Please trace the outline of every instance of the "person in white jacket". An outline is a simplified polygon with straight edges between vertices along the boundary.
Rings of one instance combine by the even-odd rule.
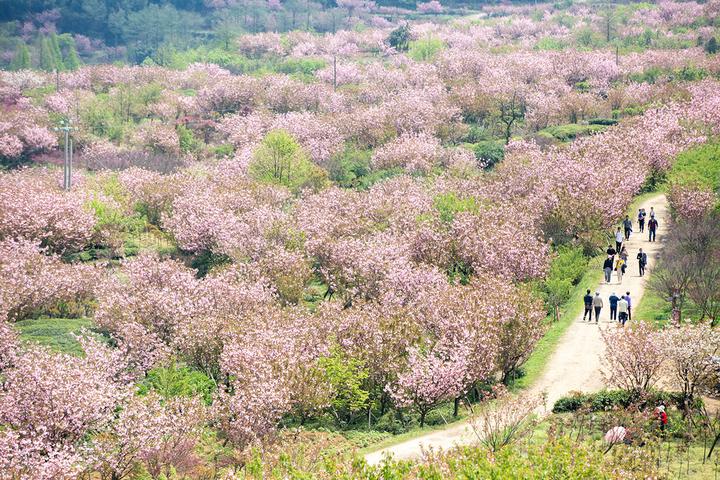
[[[624,326],[628,318],[628,314],[629,306],[627,301],[624,296],[618,303],[618,321]]]

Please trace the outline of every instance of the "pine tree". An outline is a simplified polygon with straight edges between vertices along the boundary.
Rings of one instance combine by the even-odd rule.
[[[708,54],[714,54],[718,52],[718,44],[717,40],[713,35],[707,42],[705,46],[705,49]]]
[[[11,64],[11,70],[20,70],[27,69],[31,68],[31,61],[29,49],[25,43],[19,43],[13,60]]]
[[[76,49],[73,41],[68,47],[67,54],[64,59],[64,65],[67,70],[73,71],[79,68],[81,64],[81,62]]]
[[[55,70],[56,64],[52,51],[52,47],[48,38],[43,36],[40,41],[40,56],[39,63],[40,69],[50,72]]]
[[[49,40],[52,52],[53,60],[56,69],[60,71],[65,70],[65,67],[62,60],[62,53],[60,48],[57,34],[53,33]]]

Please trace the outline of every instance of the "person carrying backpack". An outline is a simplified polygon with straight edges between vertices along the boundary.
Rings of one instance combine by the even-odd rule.
[[[642,233],[644,232],[645,221],[646,215],[644,208],[640,208],[638,214],[638,218],[639,232]]]
[[[591,322],[592,320],[592,310],[593,298],[589,289],[588,289],[585,296],[583,298],[585,311],[584,309],[583,321],[585,321],[585,317],[588,316],[588,321]]]

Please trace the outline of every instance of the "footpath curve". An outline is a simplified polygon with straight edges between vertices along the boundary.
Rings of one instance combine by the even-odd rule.
[[[604,387],[601,360],[605,349],[600,330],[610,328],[613,324],[609,318],[608,298],[614,291],[619,297],[629,290],[632,301],[632,309],[636,310],[644,295],[647,281],[656,263],[667,228],[669,216],[667,199],[662,193],[644,201],[639,207],[650,211],[650,207],[654,207],[659,223],[656,242],[648,242],[648,233],[638,233],[637,221],[633,218],[635,231],[626,243],[629,255],[629,264],[621,286],[617,282],[617,278],[614,272],[610,284],[601,283],[591,293],[599,292],[604,302],[599,324],[583,322],[582,313],[576,318],[564,334],[540,377],[525,393],[545,395],[545,405],[538,410],[539,415],[547,414],[558,399],[573,391],[589,393],[600,390]],[[365,460],[372,465],[380,463],[387,456],[400,460],[416,459],[421,457],[424,450],[442,450],[472,442],[476,439],[465,421],[451,426],[365,455]],[[636,258],[639,247],[649,256],[644,278],[639,276]]]

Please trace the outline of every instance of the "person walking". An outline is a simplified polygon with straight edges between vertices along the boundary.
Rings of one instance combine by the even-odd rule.
[[[632,221],[629,217],[627,214],[623,222],[624,232],[625,236],[625,240],[629,240],[630,236],[630,234],[632,231]]]
[[[623,243],[624,239],[623,233],[621,231],[621,227],[617,227],[617,230],[615,234],[616,247],[616,251],[620,251]]]
[[[639,269],[639,274],[641,277],[644,276],[645,271],[645,267],[647,264],[647,255],[640,247],[637,257]]]
[[[621,298],[618,303],[618,321],[624,326],[628,319],[628,305],[627,301],[623,298]]]
[[[622,275],[624,276],[628,264],[628,260],[629,256],[626,247],[623,245],[622,249],[619,255],[620,259],[623,261],[622,268]]]
[[[603,301],[601,297],[599,292],[596,292],[595,296],[593,300],[593,304],[595,315],[596,324],[598,323],[601,310],[603,306]]]
[[[639,232],[642,233],[644,232],[645,220],[646,215],[645,210],[644,208],[640,208],[638,214],[638,218]]]
[[[622,279],[624,271],[625,263],[622,258],[618,258],[616,264],[615,263],[615,268],[617,275],[618,280],[618,284],[622,284]]]
[[[613,320],[617,320],[617,306],[620,299],[617,295],[616,295],[614,291],[609,298],[610,312],[610,319]]]
[[[613,258],[612,256],[608,256],[605,260],[603,266],[603,268],[605,276],[605,284],[609,284],[611,280],[611,276],[613,268]]]
[[[608,250],[607,248],[606,252],[608,256],[613,258],[614,260],[614,257],[617,252],[612,246],[613,245],[608,245]]]
[[[592,310],[593,298],[591,294],[591,290],[588,289],[585,296],[583,297],[584,305],[584,309],[583,320],[584,322],[587,315],[588,321],[591,322],[592,320]]]
[[[631,315],[632,304],[630,294],[630,292],[626,290],[626,294],[621,298],[623,299],[627,302],[628,306],[627,307],[628,320],[630,321],[632,320]]]
[[[651,207],[649,214],[650,218],[650,219],[654,219],[655,218],[655,214],[654,207]]]
[[[649,239],[649,241],[653,242],[656,241],[656,231],[659,225],[657,220],[652,216],[648,223]]]

